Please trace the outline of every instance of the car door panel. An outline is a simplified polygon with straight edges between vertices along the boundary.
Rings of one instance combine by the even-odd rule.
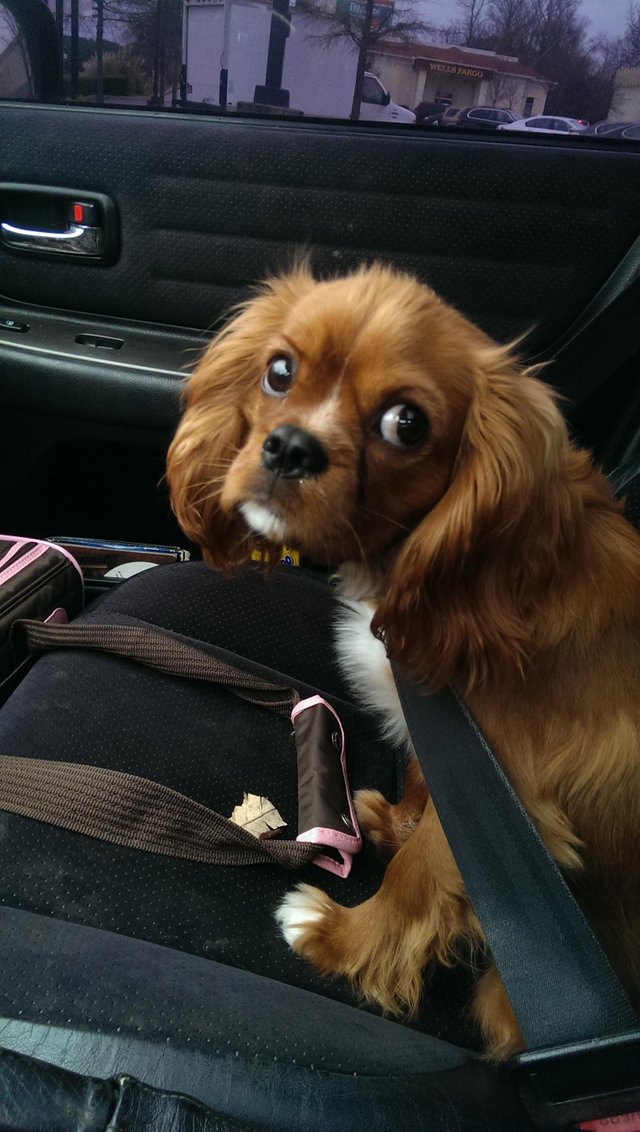
[[[107,193],[119,211],[121,255],[112,268],[1,253],[2,291],[9,298],[55,307],[62,304],[87,312],[205,328],[267,270],[286,266],[297,249],[311,246],[320,269],[327,271],[353,266],[363,257],[381,256],[414,270],[493,333],[504,336],[537,325],[536,340],[547,345],[602,283],[640,229],[640,202],[635,191],[637,154],[570,145],[550,147],[492,139],[412,136],[388,128],[282,124],[107,111],[4,106],[0,118],[5,180],[47,184]]]
[[[60,500],[60,522],[68,534],[120,534],[155,516],[147,537],[176,533],[156,484],[163,451],[177,417],[180,379],[207,341],[208,329],[266,273],[284,269],[306,248],[318,272],[349,271],[363,260],[382,259],[416,273],[501,341],[528,332],[525,350],[530,355],[548,351],[585,308],[640,232],[640,201],[636,192],[639,153],[592,140],[549,144],[537,139],[427,135],[387,127],[311,124],[64,107],[5,105],[0,107],[2,181],[104,194],[114,203],[120,252],[112,265],[0,250],[1,317],[15,317],[33,325],[31,336],[0,332],[1,475],[11,486],[3,505],[6,523],[40,529],[32,484],[70,462],[70,445],[80,457],[90,423],[93,442],[103,446],[122,500],[120,510],[108,515],[103,473],[90,458],[82,468],[93,503],[93,520],[70,489]],[[126,487],[133,470],[145,484],[144,504]],[[111,353],[86,341],[93,335],[123,342]],[[35,412],[44,423],[36,446],[31,416]],[[123,444],[129,453],[124,465],[115,455]]]

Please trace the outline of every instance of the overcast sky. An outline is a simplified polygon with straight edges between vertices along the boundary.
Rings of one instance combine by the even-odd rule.
[[[624,33],[631,0],[581,0],[579,7],[583,14],[589,20],[589,30],[593,36],[603,33],[610,36],[616,36]],[[456,11],[456,0],[427,0],[426,6],[429,18],[436,24],[446,25],[455,19]]]
[[[630,7],[630,0],[582,0],[580,7],[584,15],[590,22],[590,31],[595,34],[602,32],[613,36],[625,33],[624,32]]]

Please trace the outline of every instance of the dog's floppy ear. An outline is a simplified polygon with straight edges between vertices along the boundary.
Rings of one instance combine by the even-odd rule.
[[[556,597],[563,570],[566,577],[575,551],[582,505],[578,483],[587,457],[571,449],[566,429],[550,388],[516,364],[509,348],[491,344],[478,351],[474,395],[468,412],[453,478],[445,495],[405,541],[393,561],[386,582],[386,595],[377,610],[372,627],[384,636],[389,655],[435,688],[457,679],[469,687],[514,666],[523,667],[540,624],[540,614]]]
[[[167,461],[167,477],[173,510],[186,536],[203,549],[205,559],[214,567],[227,571],[246,559],[250,550],[246,526],[240,517],[222,511],[219,502],[228,469],[244,443],[249,429],[247,407],[260,380],[264,344],[278,329],[291,303],[304,286],[313,282],[305,263],[301,263],[285,276],[267,281],[252,299],[238,308],[235,316],[215,338],[185,386],[183,416],[169,449]],[[252,543],[260,544],[261,540],[256,536]]]

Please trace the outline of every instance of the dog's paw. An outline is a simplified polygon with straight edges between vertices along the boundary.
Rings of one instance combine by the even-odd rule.
[[[393,856],[413,832],[416,825],[416,817],[401,804],[390,804],[378,790],[363,789],[356,792],[354,796],[354,805],[361,830],[386,857]]]
[[[344,976],[352,983],[366,1001],[379,1007],[386,1013],[409,1016],[415,1012],[420,998],[422,983],[421,973],[426,957],[420,934],[410,928],[398,939],[402,924],[395,925],[376,906],[376,897],[351,909],[337,904],[321,891],[303,883],[285,897],[276,911],[276,919],[287,942],[298,955],[310,962],[318,973],[328,976]]]
[[[303,954],[305,935],[311,925],[318,923],[331,909],[333,902],[318,889],[306,884],[301,884],[285,896],[275,912],[275,918],[286,941],[293,950]]]

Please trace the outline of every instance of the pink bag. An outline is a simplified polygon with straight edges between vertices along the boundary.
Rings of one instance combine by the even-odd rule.
[[[11,630],[15,621],[21,618],[29,618],[47,622],[67,623],[82,610],[84,598],[84,583],[81,569],[70,553],[59,546],[40,540],[0,534],[0,692],[6,695],[16,681],[17,671],[27,663],[27,654],[20,643],[13,640]]]

